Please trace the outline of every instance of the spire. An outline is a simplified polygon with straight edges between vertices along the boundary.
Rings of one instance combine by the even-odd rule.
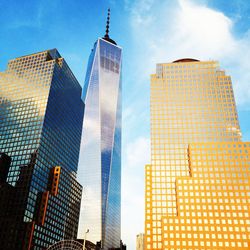
[[[110,16],[110,7],[108,10],[107,22],[106,25],[106,33],[104,37],[107,38],[109,38],[109,30]]]
[[[108,12],[106,26],[106,32],[104,37],[102,38],[105,40],[116,45],[116,42],[109,37],[109,31],[110,17],[110,9],[109,7]]]

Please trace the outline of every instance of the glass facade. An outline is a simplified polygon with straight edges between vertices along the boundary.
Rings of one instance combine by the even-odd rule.
[[[229,163],[212,159],[219,156],[220,152],[216,155],[211,155],[206,158],[207,162],[200,155],[199,168],[199,174],[193,164],[189,149],[198,143],[210,143],[216,147],[221,147],[227,142],[238,147],[241,140],[241,135],[230,76],[226,75],[224,71],[220,70],[218,62],[212,61],[202,62],[192,59],[182,59],[172,63],[158,64],[156,74],[151,76],[151,164],[146,166],[145,209],[145,239],[146,249],[224,249],[228,243],[219,243],[214,245],[212,236],[205,239],[212,245],[200,245],[201,240],[195,232],[202,234],[208,225],[210,231],[215,228],[215,223],[212,219],[220,203],[225,201],[218,200],[214,207],[209,205],[203,215],[197,209],[201,209],[203,201],[205,207],[209,202],[210,196],[216,194],[217,198],[221,193],[218,186],[212,186],[213,193],[207,192],[205,185],[203,194],[194,191],[178,193],[179,185],[185,190],[191,190],[196,186],[202,185],[197,179],[205,179],[209,177],[216,179],[221,177],[220,188],[224,190],[228,189],[228,181],[233,183],[232,173],[238,162],[230,169],[226,168]],[[189,225],[193,220],[206,215],[208,220],[211,215],[211,222],[199,226]],[[187,213],[185,213],[185,203],[190,201],[190,206],[194,201],[194,192],[198,197],[197,206],[193,205]],[[239,249],[238,238],[233,238],[229,246],[233,248]],[[245,213],[246,223],[243,228],[249,232],[248,217]],[[233,221],[233,211],[229,210],[227,215]],[[243,168],[241,174],[247,177],[247,168]],[[230,157],[235,157],[227,152],[227,147],[223,152]],[[215,161],[220,169],[212,167]],[[245,242],[249,241],[249,234],[246,234]],[[192,187],[188,187],[188,182],[194,183]],[[194,241],[192,237],[198,237]],[[242,241],[242,247],[246,247]],[[239,182],[236,187],[240,188]],[[168,223],[172,224],[169,229]],[[172,226],[174,222],[176,227]],[[245,185],[249,187],[249,183]],[[235,233],[234,229],[230,228]]]
[[[100,241],[104,249],[120,247],[120,208],[121,186],[121,48],[111,42],[104,39],[98,39],[93,48],[89,61],[83,93],[85,99],[86,107],[83,128],[83,136],[80,159],[80,165],[83,171],[83,184],[84,188],[83,195],[83,205],[81,211],[81,216],[79,230],[79,237],[83,238],[83,234],[86,229],[89,229],[88,239],[94,242]]]
[[[2,224],[0,238],[1,245],[6,244],[4,249],[44,249],[59,240],[76,237],[77,231],[82,186],[76,180],[79,153],[84,109],[84,104],[81,98],[81,87],[68,66],[57,50],[55,49],[18,58],[10,61],[6,72],[0,73],[0,152],[4,153],[12,159],[6,182],[4,186],[6,190],[10,190],[13,201],[11,205],[13,209],[8,216],[1,215]],[[7,206],[2,202],[1,207]],[[1,192],[6,193],[1,187]]]
[[[189,163],[191,172],[190,177],[180,177],[176,178],[176,187],[178,214],[176,218],[165,216],[162,221],[162,240],[164,249],[249,249],[250,229],[250,196],[249,192],[250,188],[250,164],[249,160],[250,154],[250,143],[238,142],[219,142],[215,143],[198,143],[190,144],[188,151]]]

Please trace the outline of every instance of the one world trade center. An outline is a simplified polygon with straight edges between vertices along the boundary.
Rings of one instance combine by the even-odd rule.
[[[82,171],[83,194],[79,230],[79,237],[83,238],[85,230],[90,229],[87,238],[94,243],[100,242],[103,249],[116,248],[120,247],[121,231],[121,132],[121,63],[122,49],[109,36],[109,28],[110,10],[108,16],[105,36],[96,41],[90,55],[87,70],[83,91],[83,98],[85,101],[85,115],[83,125],[83,135],[79,167]]]

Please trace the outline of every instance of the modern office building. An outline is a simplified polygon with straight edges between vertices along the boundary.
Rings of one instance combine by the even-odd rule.
[[[109,14],[108,17],[106,35],[96,41],[90,55],[83,92],[83,98],[86,104],[83,128],[83,133],[84,137],[82,141],[80,160],[79,166],[81,167],[83,178],[83,192],[80,222],[78,237],[84,239],[84,232],[89,229],[87,236],[89,240],[95,243],[100,241],[102,249],[116,248],[120,248],[121,206],[121,63],[122,49],[109,36]]]
[[[144,250],[144,235],[145,234],[141,233],[137,235],[136,238],[136,250]]]
[[[81,98],[82,89],[65,61],[55,48],[54,49],[10,60],[6,71],[0,74],[0,176],[0,212],[0,241],[1,249],[20,249],[24,250],[31,249],[46,249],[55,242],[64,239],[76,238],[77,232],[82,187],[76,179],[84,109],[84,104]]]
[[[203,62],[192,59],[182,59],[171,63],[157,64],[156,73],[151,76],[151,164],[146,166],[145,201],[145,249],[249,249],[250,245],[249,194],[250,184],[249,161],[250,153],[249,149],[250,143],[241,143],[241,135],[230,76],[226,75],[224,71],[219,68],[218,62],[212,61]]]

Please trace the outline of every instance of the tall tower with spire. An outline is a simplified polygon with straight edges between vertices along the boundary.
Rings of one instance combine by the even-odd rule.
[[[83,193],[80,222],[78,233],[78,238],[83,238],[85,230],[89,229],[87,239],[95,243],[100,241],[103,249],[116,248],[120,247],[120,229],[121,221],[120,217],[121,199],[121,62],[122,50],[109,35],[110,11],[109,8],[107,19],[106,32],[103,38],[98,38],[90,54],[83,91],[83,98],[86,104],[83,131],[84,136],[81,146],[80,162],[79,166],[82,171],[82,183],[84,188]]]

